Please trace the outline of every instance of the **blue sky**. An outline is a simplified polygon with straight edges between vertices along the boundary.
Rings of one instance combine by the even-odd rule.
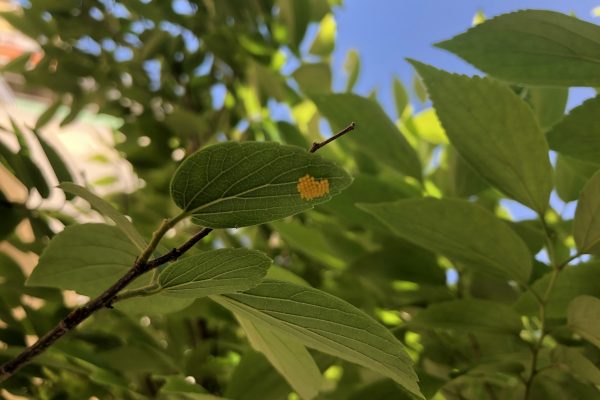
[[[471,74],[477,73],[476,69],[452,54],[432,46],[436,42],[450,38],[464,31],[471,26],[474,15],[479,9],[489,18],[504,13],[524,9],[547,9],[567,13],[573,12],[579,18],[600,24],[600,18],[592,16],[591,10],[600,5],[600,0],[457,0],[453,1],[433,0],[346,0],[343,6],[335,10],[338,31],[336,47],[334,54],[334,86],[336,90],[342,90],[344,81],[342,67],[346,52],[353,48],[358,50],[361,56],[362,73],[355,89],[359,94],[367,94],[374,88],[378,89],[379,99],[389,113],[393,110],[391,87],[392,78],[395,74],[409,87],[413,71],[404,58],[410,57],[450,71]],[[571,93],[569,107],[594,94],[593,89],[576,89]]]

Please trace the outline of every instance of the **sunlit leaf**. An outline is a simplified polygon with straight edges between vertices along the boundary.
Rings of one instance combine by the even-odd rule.
[[[393,88],[394,100],[396,109],[397,116],[399,120],[403,115],[406,108],[409,104],[409,97],[407,92],[402,83],[399,79],[395,77],[393,81]]]
[[[548,146],[530,107],[511,90],[506,86],[487,78],[469,77],[449,73],[415,61],[410,61],[423,77],[427,86],[437,114],[451,142],[459,153],[484,178],[511,197],[541,214],[547,209],[550,193],[552,189],[552,170],[548,155]]]
[[[345,89],[346,92],[351,92],[355,85],[360,73],[361,66],[359,53],[356,50],[352,49],[348,51],[344,64],[344,70],[348,76]]]
[[[302,90],[304,92],[308,94],[327,93],[331,91],[331,83],[332,81],[331,70],[328,64],[324,63],[315,63],[311,64],[304,64],[294,71],[292,75]]]
[[[464,200],[423,198],[424,199],[408,199],[395,202],[375,204],[360,204],[359,207],[372,214],[389,227],[391,231],[405,239],[428,249],[465,263],[484,272],[513,279],[522,282],[527,282],[531,271],[531,254],[521,239],[503,222],[482,207]]]
[[[318,33],[309,50],[310,53],[316,55],[323,57],[328,56],[332,53],[335,47],[336,33],[336,22],[334,16],[331,14],[326,14],[320,23]]]
[[[364,151],[372,157],[405,174],[420,179],[421,175],[420,163],[415,152],[398,129],[377,103],[369,99],[357,95],[346,93],[348,94],[336,94],[312,96],[320,113],[328,119],[333,131],[339,131],[353,121],[359,126],[356,131],[344,137],[344,143],[353,149]]]
[[[451,51],[490,75],[509,81],[541,85],[586,86],[600,86],[600,57],[598,51],[600,47],[600,27],[591,23],[553,11],[537,10],[525,10],[498,16],[472,28],[466,32],[446,41],[437,43],[438,47]]]

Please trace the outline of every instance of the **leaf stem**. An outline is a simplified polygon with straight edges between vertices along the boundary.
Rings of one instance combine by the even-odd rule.
[[[138,297],[149,296],[157,293],[161,291],[161,287],[156,281],[148,285],[135,289],[125,290],[113,297],[113,300],[111,301],[111,305],[117,302],[134,297]]]

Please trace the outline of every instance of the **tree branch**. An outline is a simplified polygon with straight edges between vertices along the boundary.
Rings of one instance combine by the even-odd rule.
[[[204,228],[182,245],[157,258],[148,260],[166,232],[188,214],[182,213],[171,219],[166,219],[153,234],[150,242],[135,262],[131,269],[109,288],[97,297],[91,300],[87,304],[72,311],[51,330],[31,346],[26,349],[14,358],[0,366],[0,382],[9,378],[20,368],[49,347],[64,335],[72,330],[95,312],[103,308],[112,308],[113,302],[134,296],[130,293],[120,298],[118,294],[135,279],[147,272],[167,263],[177,259],[210,233],[214,229]],[[333,141],[351,131],[356,127],[353,121],[350,125],[323,142],[314,142],[308,152],[313,153]]]
[[[49,347],[59,339],[97,311],[105,307],[110,308],[118,294],[135,279],[147,272],[167,263],[175,260],[190,249],[213,230],[209,228],[204,228],[181,246],[161,256],[149,261],[144,261],[140,256],[131,269],[109,288],[97,297],[93,299],[83,306],[72,311],[51,330],[36,342],[11,360],[0,366],[0,382],[6,380],[20,368]],[[151,242],[148,247],[156,246],[164,234],[175,223],[164,221],[155,233]],[[151,254],[151,251],[146,251],[142,254]]]

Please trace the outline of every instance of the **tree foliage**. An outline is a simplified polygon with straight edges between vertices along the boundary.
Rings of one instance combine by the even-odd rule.
[[[336,37],[335,8],[327,0],[260,1],[29,1],[18,14],[3,15],[11,24],[41,44],[44,57],[34,66],[25,55],[4,68],[23,75],[27,90],[46,90],[55,98],[33,128],[24,129],[17,121],[2,130],[18,139],[19,151],[0,144],[1,165],[27,187],[30,198],[45,198],[60,190],[68,203],[83,198],[106,219],[103,223],[82,223],[63,211],[0,198],[1,237],[17,249],[41,256],[28,277],[11,257],[0,252],[0,362],[5,362],[2,387],[11,393],[34,398],[55,398],[308,399],[416,398],[439,399],[597,399],[600,380],[600,267],[598,263],[600,184],[597,160],[598,98],[588,100],[564,115],[569,85],[597,86],[600,27],[569,16],[547,11],[526,10],[495,17],[439,44],[489,74],[485,77],[456,75],[414,60],[416,93],[422,103],[428,95],[432,105],[415,114],[403,83],[390,76],[398,118],[392,120],[374,98],[351,93],[360,73],[360,57],[354,50],[347,55],[345,92],[333,93],[331,59]],[[120,119],[117,147],[145,183],[134,192],[98,197],[40,133],[64,103],[70,110],[60,125],[70,124],[86,106]],[[54,190],[32,157],[26,138],[37,139],[61,185]],[[37,356],[13,373],[11,359],[27,353],[32,337],[48,342]],[[335,131],[355,121],[358,129],[323,145],[322,119]],[[76,310],[63,301],[63,289],[98,298]],[[14,230],[21,222],[30,224],[35,240],[26,243]],[[517,202],[531,211],[531,219],[512,218],[509,211]],[[273,115],[276,107],[283,107],[288,115]],[[309,27],[316,27],[314,38],[305,37]],[[574,215],[565,212],[576,199]],[[65,337],[57,341],[45,332]],[[181,163],[174,154],[187,155]]]

